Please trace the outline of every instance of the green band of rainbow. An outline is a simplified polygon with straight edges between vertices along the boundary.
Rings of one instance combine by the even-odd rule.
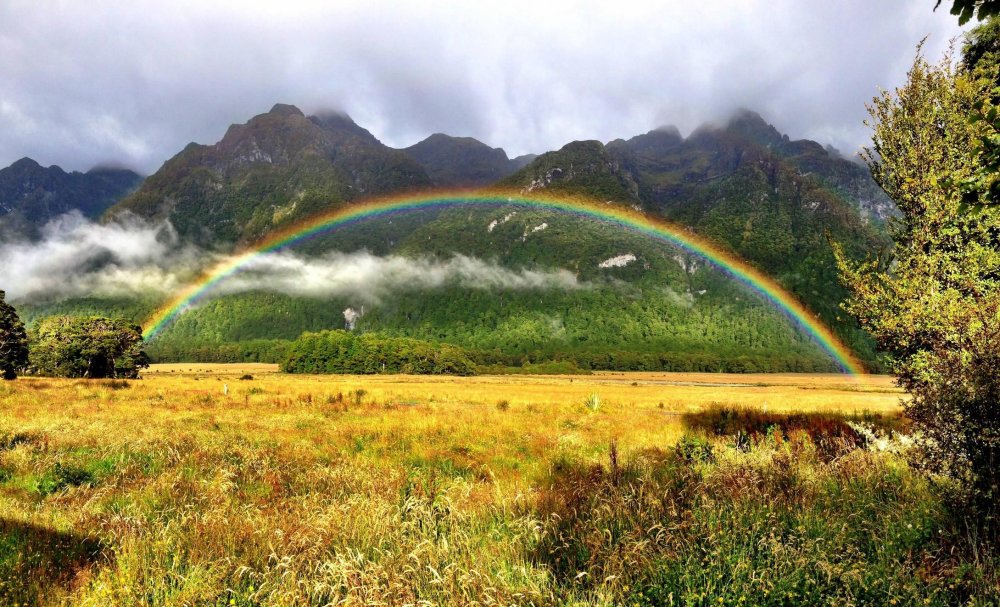
[[[575,197],[552,195],[547,193],[515,194],[488,194],[473,192],[439,192],[384,198],[359,203],[310,218],[275,233],[253,247],[214,266],[176,294],[145,322],[144,337],[151,340],[183,311],[193,305],[210,292],[213,286],[239,271],[255,258],[351,223],[393,214],[467,206],[504,206],[525,207],[561,212],[614,224],[668,243],[701,257],[734,278],[747,285],[798,325],[828,353],[845,373],[859,374],[864,372],[863,367],[848,347],[811,312],[773,280],[734,255],[695,235],[686,229],[617,205],[601,204]]]

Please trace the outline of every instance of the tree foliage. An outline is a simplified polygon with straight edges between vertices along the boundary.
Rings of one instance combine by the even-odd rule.
[[[7,380],[14,379],[18,371],[28,365],[28,342],[25,328],[14,307],[5,301],[5,292],[0,289],[0,375]]]
[[[875,179],[895,201],[901,213],[891,230],[896,245],[891,257],[856,265],[841,257],[839,263],[842,276],[854,295],[846,306],[875,337],[879,346],[893,356],[900,385],[912,396],[904,406],[919,432],[918,464],[958,480],[976,504],[990,504],[998,495],[1000,444],[1000,288],[1000,209],[990,205],[968,212],[961,193],[946,184],[968,178],[980,168],[975,144],[988,128],[980,122],[967,119],[975,106],[993,112],[991,96],[992,80],[977,72],[955,71],[950,54],[934,66],[918,55],[903,88],[881,94],[870,107],[874,147],[863,154]]]
[[[404,338],[394,338],[372,333],[358,334],[340,330],[304,334],[289,347],[288,357],[281,366],[283,371],[293,373],[338,373],[361,374],[396,373],[429,374],[475,375],[475,365],[461,348],[446,344],[439,344]]]
[[[82,317],[58,316],[40,320],[31,332],[30,368],[34,373],[53,376],[93,378],[138,378],[139,371],[149,365],[148,358],[142,348],[142,334],[139,326],[124,321],[98,317]]]
[[[951,14],[959,17],[959,25],[964,25],[972,19],[982,20],[999,15],[1000,15],[1000,1],[996,0],[952,0]],[[940,6],[943,0],[938,0],[935,6],[935,10]]]

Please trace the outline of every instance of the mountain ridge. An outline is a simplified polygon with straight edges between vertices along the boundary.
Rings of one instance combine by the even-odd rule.
[[[127,169],[104,166],[96,166],[85,172],[67,172],[57,165],[44,167],[30,157],[25,157],[0,170],[0,240],[37,238],[42,227],[57,216],[77,210],[84,216],[93,219],[98,217],[138,186],[143,178],[136,173]]]

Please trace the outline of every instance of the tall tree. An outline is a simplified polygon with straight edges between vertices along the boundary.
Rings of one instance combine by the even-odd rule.
[[[14,307],[5,301],[5,292],[0,289],[0,373],[5,380],[16,379],[17,371],[27,366],[28,362],[28,342],[25,328]]]
[[[977,71],[955,70],[950,54],[935,66],[918,56],[903,87],[876,98],[870,108],[874,147],[863,153],[874,178],[898,205],[901,215],[892,229],[895,246],[892,256],[856,266],[841,256],[839,263],[843,279],[854,293],[846,306],[876,338],[879,346],[893,356],[900,385],[912,396],[903,406],[918,430],[917,464],[955,479],[971,502],[993,508],[1000,480],[1000,238],[1000,208],[989,204],[969,211],[961,192],[947,184],[969,179],[980,167],[976,144],[991,127],[967,118],[974,107],[993,113],[992,79]]]

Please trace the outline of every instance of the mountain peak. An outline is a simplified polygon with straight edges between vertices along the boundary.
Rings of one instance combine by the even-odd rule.
[[[777,129],[766,121],[761,115],[754,111],[746,109],[739,109],[730,119],[726,127],[727,132],[741,135],[761,145],[779,144],[783,141],[787,141],[787,137],[782,135]]]
[[[300,116],[304,117],[304,113],[300,109],[293,105],[288,104],[276,103],[268,113],[281,116]]]
[[[471,137],[456,137],[441,133],[434,133],[423,140],[407,148],[401,150],[419,163],[428,173],[435,185],[441,187],[464,187],[488,185],[508,175],[514,170],[504,150],[500,148],[493,148]]]
[[[346,112],[335,110],[322,110],[313,115],[309,118],[313,123],[329,132],[333,132],[346,133],[363,139],[371,143],[379,143],[376,137],[367,130],[356,123],[353,120]]]
[[[17,170],[36,169],[42,167],[36,161],[28,157],[24,157],[11,164],[9,168]]]
[[[646,134],[662,134],[667,135],[673,138],[681,139],[682,137],[680,132],[677,126],[673,125],[662,125],[650,131]]]

